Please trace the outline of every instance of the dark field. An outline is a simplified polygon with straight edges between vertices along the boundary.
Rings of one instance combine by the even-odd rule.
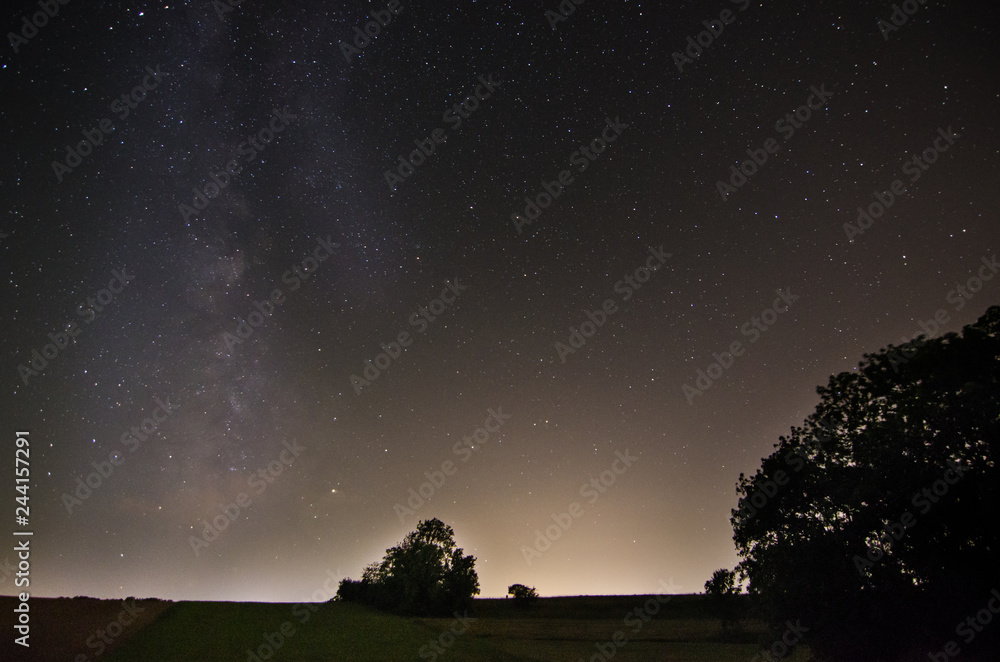
[[[748,661],[773,642],[758,622],[745,623],[741,635],[723,635],[719,621],[707,613],[703,595],[673,596],[631,596],[592,596],[543,598],[533,607],[517,610],[509,599],[482,599],[462,618],[411,618],[388,615],[351,604],[336,603],[314,604],[136,601],[137,620],[119,628],[113,625],[129,602],[83,599],[32,599],[31,658],[18,651],[3,659],[123,662],[191,662],[289,660],[295,662],[425,660],[548,660],[568,662],[613,659],[619,661]],[[805,646],[796,646],[784,660],[801,661],[809,659]],[[14,606],[14,599],[0,598],[5,614]],[[10,650],[10,638],[5,636],[4,650]],[[103,643],[99,631],[113,643]]]

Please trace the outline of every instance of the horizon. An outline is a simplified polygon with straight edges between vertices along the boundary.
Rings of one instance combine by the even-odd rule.
[[[123,598],[102,598],[91,596],[44,596],[33,594],[33,598],[56,600],[88,599],[93,600],[122,601],[133,599],[138,601],[149,600],[157,600],[167,602],[209,602],[232,603],[283,604],[291,605],[305,603],[321,604],[328,601],[276,601],[272,602],[256,601],[210,600],[169,599],[152,596],[127,596]],[[537,599],[577,598],[600,597],[641,597],[661,595],[667,595],[675,597],[682,596],[705,596],[701,593],[646,593],[624,594],[591,594],[569,595],[539,595]],[[477,595],[472,600],[501,600],[510,599],[510,595],[498,596],[489,596]],[[16,599],[17,595],[0,594],[0,598]],[[748,596],[749,594],[742,592],[739,596]]]

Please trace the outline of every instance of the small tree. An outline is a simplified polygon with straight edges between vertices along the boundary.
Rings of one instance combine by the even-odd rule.
[[[407,535],[402,543],[387,550],[383,561],[367,565],[360,581],[346,579],[341,582],[337,596],[340,600],[358,602],[384,610],[417,615],[443,615],[469,606],[474,596],[480,593],[478,577],[474,567],[475,557],[463,555],[463,550],[455,546],[453,529],[436,518],[419,522],[416,530]]]
[[[507,595],[513,595],[515,606],[523,608],[537,601],[539,597],[535,587],[528,587],[522,584],[513,584],[508,587]]]
[[[740,585],[736,571],[723,568],[717,570],[713,573],[712,578],[705,583],[705,593],[709,598],[716,616],[720,618],[723,631],[733,628],[738,630],[740,621],[739,604]]]

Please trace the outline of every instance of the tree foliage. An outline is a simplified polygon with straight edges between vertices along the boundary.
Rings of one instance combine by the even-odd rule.
[[[718,618],[720,618],[723,630],[738,627],[740,618],[740,609],[739,598],[741,591],[741,584],[736,571],[723,568],[715,571],[712,576],[705,584],[705,593],[711,601],[713,610]]]
[[[537,601],[539,597],[535,588],[520,584],[511,584],[508,588],[507,594],[513,596],[515,605],[519,607],[525,607]]]
[[[419,522],[416,530],[408,534],[402,543],[387,550],[382,561],[370,564],[364,569],[361,581],[343,579],[337,593],[338,599],[366,604],[383,610],[413,615],[444,615],[469,606],[474,596],[480,593],[478,576],[475,570],[475,557],[464,555],[463,549],[456,547],[453,529],[436,518]]]
[[[955,636],[956,623],[985,605],[998,581],[997,560],[1000,553],[1000,473],[996,464],[1000,432],[1000,307],[993,307],[961,333],[917,340],[864,356],[857,370],[832,376],[827,386],[818,388],[820,403],[803,424],[781,438],[754,476],[741,475],[737,487],[739,502],[731,517],[741,573],[748,577],[750,594],[758,597],[776,623],[796,618],[809,628],[813,650],[823,659],[892,660],[939,649]],[[963,660],[988,649],[993,633],[980,634],[974,647],[963,648]]]

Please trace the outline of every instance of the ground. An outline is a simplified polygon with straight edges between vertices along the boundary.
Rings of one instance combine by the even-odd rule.
[[[288,660],[297,662],[426,660],[455,661],[592,661],[678,661],[747,662],[772,643],[760,622],[747,622],[740,636],[724,636],[718,621],[707,612],[703,596],[671,596],[669,601],[653,596],[586,596],[542,599],[528,609],[515,609],[512,600],[494,599],[476,600],[471,610],[457,618],[410,618],[387,615],[354,605],[339,603],[313,604],[138,601],[139,619],[120,628],[110,625],[123,614],[123,601],[32,599],[32,659],[115,662],[216,662],[260,662]],[[796,646],[784,660],[804,662],[809,656],[805,646]],[[101,640],[100,629],[111,645],[98,656]],[[13,599],[0,597],[0,609],[13,608]],[[3,655],[4,659],[30,659]]]

